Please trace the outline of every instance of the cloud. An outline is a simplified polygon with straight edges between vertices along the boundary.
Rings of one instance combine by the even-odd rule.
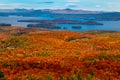
[[[65,6],[70,8],[74,8],[79,6],[76,4],[74,4],[70,3],[72,4],[66,4]]]
[[[74,8],[79,6],[77,5],[69,5],[66,7],[69,7]]]
[[[80,2],[80,0],[68,0],[68,2]]]
[[[55,2],[49,1],[47,2],[36,2],[39,4],[53,4]]]
[[[68,0],[68,1],[65,6],[65,7],[70,8],[75,8],[79,6],[80,5],[76,2],[80,2],[80,0]]]
[[[3,9],[9,9],[22,8],[30,9],[34,7],[29,4],[17,3],[13,3],[11,4],[0,4],[0,8]]]
[[[99,8],[101,7],[101,5],[97,5],[94,7]]]

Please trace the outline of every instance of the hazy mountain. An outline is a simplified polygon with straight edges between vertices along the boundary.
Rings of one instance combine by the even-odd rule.
[[[99,20],[104,20],[102,19],[109,20],[120,20],[120,12],[106,12],[94,11],[80,10],[65,9],[55,9],[57,10],[49,9],[41,9],[37,10],[31,9],[0,9],[0,16],[8,16],[12,15],[19,16],[25,16],[30,17],[28,16],[32,17],[43,16],[47,16],[51,17],[50,16],[54,17],[55,15],[55,17],[62,16],[59,18],[63,18],[63,15],[66,16],[70,17],[73,16],[78,18],[82,16],[82,18],[84,17],[88,19],[88,18],[91,19],[95,18]]]
[[[42,12],[54,13],[61,14],[97,14],[102,12],[96,11],[91,11],[83,10],[79,10],[65,9],[55,9],[57,10],[49,9],[44,9],[40,10],[28,9],[30,10],[26,9],[0,9],[0,12],[8,13],[19,12],[36,12],[34,11],[39,12],[37,11]]]
[[[102,12],[97,11],[92,11],[82,10],[78,10],[66,9],[57,9],[55,10],[42,10],[44,11],[48,11],[52,13],[63,14],[98,14]]]

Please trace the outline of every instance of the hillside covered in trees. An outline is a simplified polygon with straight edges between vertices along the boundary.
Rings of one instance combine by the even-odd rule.
[[[116,32],[96,31],[91,31],[81,33],[68,31],[50,31],[37,29],[33,29],[20,27],[0,27],[0,80],[119,80],[120,78],[120,32]]]

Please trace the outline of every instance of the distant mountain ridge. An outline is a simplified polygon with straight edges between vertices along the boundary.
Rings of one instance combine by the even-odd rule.
[[[46,17],[44,16],[49,17],[47,16],[52,17],[54,17],[59,19],[62,18],[62,19],[64,18],[68,18],[68,17],[70,18],[75,17],[73,18],[77,17],[75,18],[81,18],[89,20],[112,20],[116,21],[120,20],[120,12],[109,12],[95,11],[81,10],[65,9],[54,9],[56,10],[52,9],[37,9],[39,10],[31,9],[0,9],[0,16],[18,16],[33,17],[37,17],[41,16]]]
[[[82,10],[78,10],[66,9],[59,9],[53,10],[47,9],[49,10],[41,10],[44,11],[48,11],[52,13],[65,14],[97,14],[102,13],[98,11],[94,11]]]
[[[54,13],[59,14],[98,14],[105,13],[109,13],[109,12],[95,11],[84,10],[80,10],[66,9],[37,9],[39,10],[31,9],[0,9],[0,13],[7,13],[20,12],[33,12],[37,11],[42,12]],[[111,12],[110,11],[110,13],[111,13]]]
[[[0,13],[3,13],[1,12],[6,13],[20,12],[31,12],[35,11],[46,12],[52,13],[65,14],[95,14],[104,13],[100,11],[92,11],[84,10],[80,10],[66,9],[40,9],[36,10],[32,9],[0,9]]]

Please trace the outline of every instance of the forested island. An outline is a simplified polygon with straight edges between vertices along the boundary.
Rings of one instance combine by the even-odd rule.
[[[89,21],[85,22],[74,20],[18,20],[18,22],[35,22],[39,23],[50,24],[48,23],[52,24],[50,23],[55,24],[76,24],[89,25],[103,25],[103,23],[101,23],[93,21]]]
[[[10,24],[4,23],[0,23],[0,26],[13,26]]]

